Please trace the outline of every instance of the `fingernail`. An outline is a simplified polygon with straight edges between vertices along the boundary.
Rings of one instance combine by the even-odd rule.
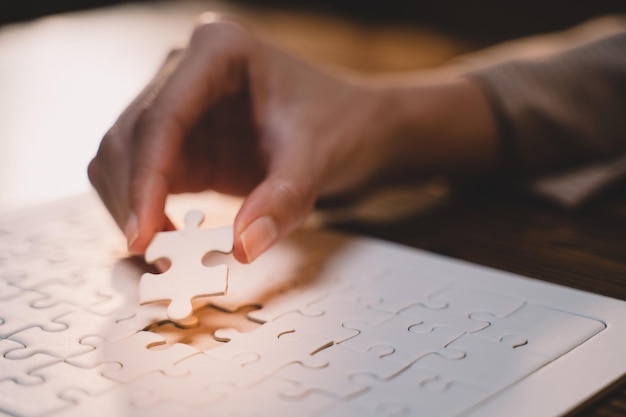
[[[138,227],[138,221],[137,216],[133,213],[131,213],[128,218],[126,223],[125,230],[125,234],[127,241],[127,247],[129,252],[131,253],[138,254],[133,249],[133,245],[137,240],[139,236]]]
[[[272,218],[268,216],[262,216],[253,221],[241,234],[240,236],[245,254],[248,262],[252,262],[255,259],[275,241],[278,235],[278,232],[276,224]]]

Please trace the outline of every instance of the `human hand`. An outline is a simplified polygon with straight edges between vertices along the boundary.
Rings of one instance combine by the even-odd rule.
[[[247,196],[235,220],[234,254],[241,262],[250,262],[275,242],[302,224],[318,198],[343,193],[367,183],[385,163],[386,153],[383,139],[388,131],[383,115],[390,112],[381,95],[354,77],[326,70],[298,58],[252,35],[243,27],[231,22],[215,22],[198,25],[185,49],[173,52],[150,84],[128,107],[105,136],[88,170],[90,180],[120,228],[125,232],[130,253],[142,254],[157,231],[174,228],[164,212],[166,198],[169,193],[195,192],[211,189],[224,193]]]

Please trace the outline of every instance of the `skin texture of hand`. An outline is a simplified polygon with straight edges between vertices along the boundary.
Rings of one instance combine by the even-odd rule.
[[[445,170],[473,171],[492,165],[497,153],[488,107],[477,88],[466,81],[457,81],[437,86],[380,85],[319,67],[294,56],[252,35],[239,25],[228,21],[198,25],[185,49],[172,52],[153,80],[129,106],[105,136],[88,170],[90,180],[120,228],[125,232],[130,253],[142,254],[156,232],[174,227],[164,213],[167,194],[211,190],[246,197],[235,220],[234,255],[242,262],[250,262],[278,240],[302,225],[318,199],[350,192],[382,178],[411,174],[420,175]],[[466,126],[451,125],[460,119]],[[457,112],[451,118],[445,112]]]

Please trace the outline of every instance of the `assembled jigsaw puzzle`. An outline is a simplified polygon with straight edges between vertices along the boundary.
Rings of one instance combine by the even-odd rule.
[[[202,227],[203,213],[189,211],[180,230],[158,234],[151,244],[144,261],[126,256],[122,238],[92,195],[56,207],[0,217],[0,414],[21,417],[50,416],[303,416],[440,416],[561,415],[624,373],[626,303],[474,265],[378,240],[317,230],[301,230],[280,242],[250,265],[239,264],[232,256],[232,228],[224,216],[211,216],[213,223]],[[169,269],[157,274],[151,264],[164,257],[169,260]],[[561,378],[569,378],[566,389],[559,387]],[[216,201],[202,206],[219,207],[219,196]]]

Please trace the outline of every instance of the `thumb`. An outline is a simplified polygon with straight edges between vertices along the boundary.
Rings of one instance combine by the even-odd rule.
[[[251,262],[276,242],[296,229],[303,223],[311,212],[317,195],[317,189],[310,177],[306,177],[301,174],[297,176],[286,172],[282,174],[271,174],[251,192],[244,202],[235,220],[234,256],[241,262],[247,263]]]

